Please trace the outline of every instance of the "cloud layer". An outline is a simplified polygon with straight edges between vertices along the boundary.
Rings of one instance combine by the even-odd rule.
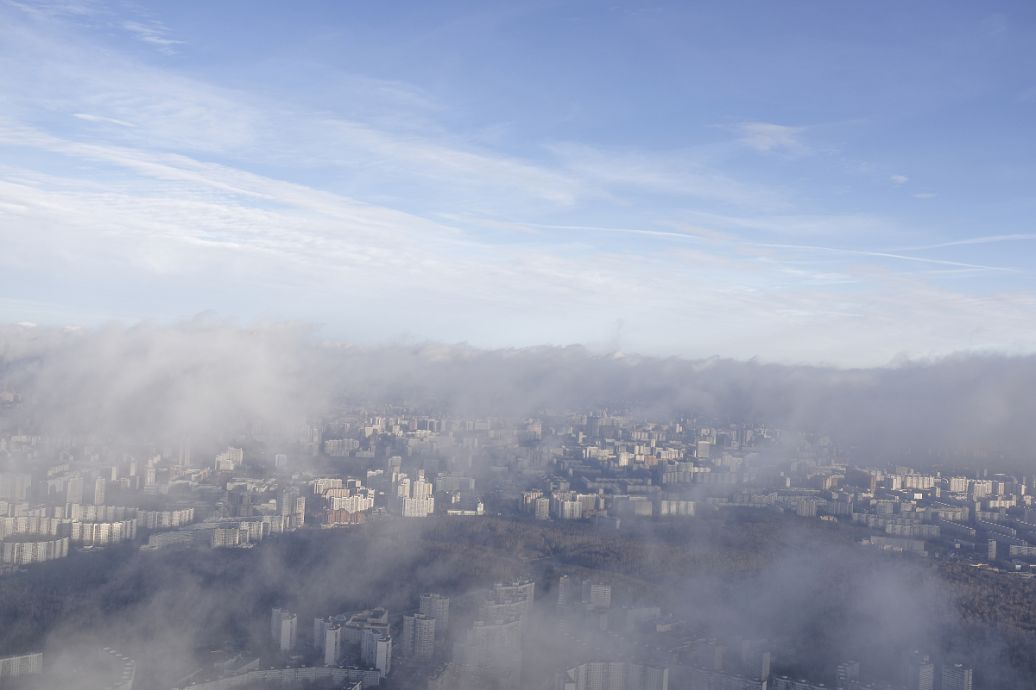
[[[1035,444],[1033,391],[1036,386],[1036,357],[961,356],[868,369],[840,369],[769,364],[723,359],[695,360],[595,354],[581,347],[483,350],[464,345],[426,344],[366,347],[321,339],[314,329],[297,325],[244,327],[205,317],[173,326],[145,324],[70,331],[14,325],[0,330],[0,384],[25,399],[12,423],[51,434],[103,434],[145,441],[176,442],[186,437],[213,440],[230,437],[247,429],[295,433],[308,421],[334,411],[336,404],[395,404],[439,414],[525,416],[550,412],[608,410],[656,418],[691,417],[707,423],[747,422],[831,436],[851,461],[895,461],[950,465],[968,462],[1034,470],[1029,449]]]

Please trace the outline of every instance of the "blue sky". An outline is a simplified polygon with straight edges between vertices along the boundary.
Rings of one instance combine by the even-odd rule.
[[[1036,7],[1030,3],[883,3],[319,2],[121,3],[0,0],[0,319],[55,324],[181,319],[204,310],[251,321],[292,319],[321,323],[325,334],[364,343],[432,339],[494,347],[574,343],[661,355],[757,357],[770,361],[863,365],[970,350],[1036,351]]]

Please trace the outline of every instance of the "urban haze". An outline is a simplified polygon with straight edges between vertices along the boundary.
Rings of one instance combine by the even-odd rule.
[[[1036,687],[1036,204],[1036,8],[1025,2],[816,3],[544,2],[159,2],[120,0],[0,0],[0,689],[20,690],[1025,690]]]

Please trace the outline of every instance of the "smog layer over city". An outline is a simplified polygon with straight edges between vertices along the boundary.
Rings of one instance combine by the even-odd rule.
[[[0,690],[1031,690],[1036,684],[1036,8],[1030,2],[544,2],[153,2],[149,0],[0,0]]]

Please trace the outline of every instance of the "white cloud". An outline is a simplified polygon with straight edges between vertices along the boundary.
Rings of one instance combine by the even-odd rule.
[[[909,181],[909,177],[901,174],[892,174],[889,179],[892,183],[898,186],[905,185]]]
[[[6,4],[27,14],[42,17],[85,17],[97,13],[97,7],[95,3],[88,0],[84,1],[76,0],[31,0],[27,1],[17,0],[6,0]]]
[[[573,144],[556,144],[550,147],[563,168],[585,183],[595,196],[636,192],[643,192],[693,200],[701,200],[752,208],[781,208],[788,203],[781,193],[771,188],[738,180],[697,160],[692,154],[676,152],[662,154],[631,150],[612,150]]]
[[[73,113],[73,117],[85,121],[97,123],[113,124],[124,127],[137,127],[133,123],[113,118],[86,113]]]
[[[808,147],[802,142],[801,137],[804,128],[765,122],[741,122],[736,127],[740,143],[760,153],[777,153],[800,154],[808,152]]]
[[[969,237],[924,245],[905,247],[898,248],[898,251],[915,251],[962,246],[986,244],[993,244],[1007,242],[1028,242],[1036,240],[1036,233],[1014,233],[1010,234],[990,235],[974,237]]]
[[[437,141],[414,135],[394,135],[360,123],[336,120],[314,122],[315,127],[322,132],[323,142],[329,153],[343,155],[350,151],[361,151],[373,158],[366,167],[384,168],[391,165],[393,172],[419,175],[428,179],[445,183],[455,188],[484,189],[495,186],[497,193],[520,194],[563,206],[572,205],[582,191],[580,180],[562,170],[554,170],[519,159],[470,148],[456,142]]]
[[[129,32],[138,40],[154,47],[163,53],[172,54],[176,45],[183,45],[184,41],[170,38],[168,28],[158,21],[126,21],[122,23],[122,28]]]

